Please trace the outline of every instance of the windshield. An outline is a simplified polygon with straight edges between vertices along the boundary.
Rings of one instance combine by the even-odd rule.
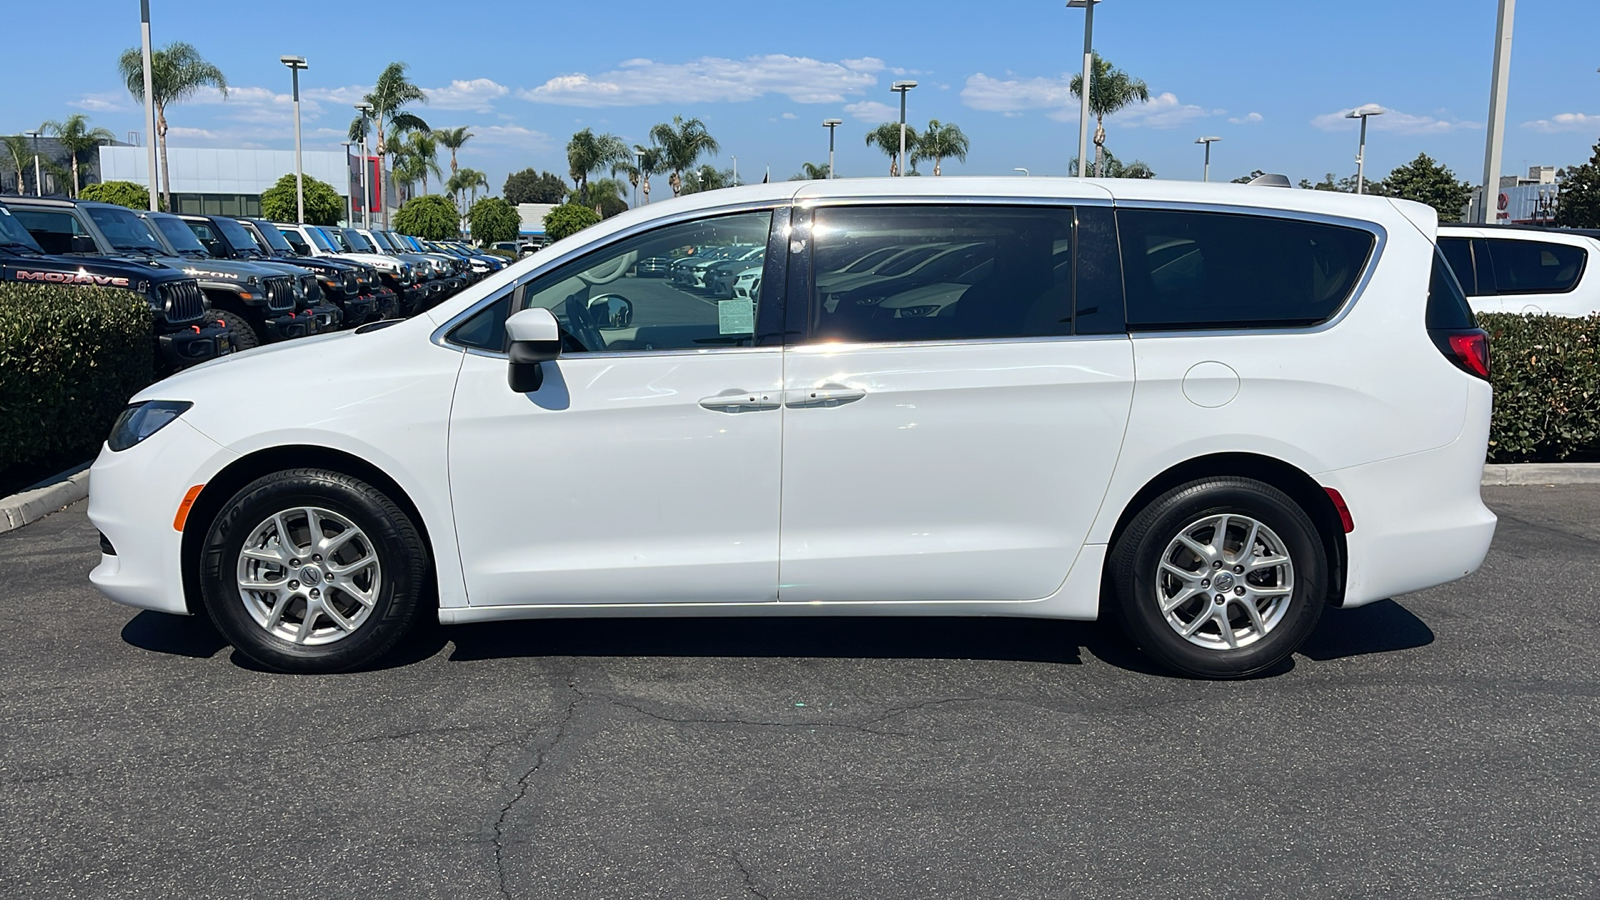
[[[400,247],[414,251],[422,250],[420,243],[410,236],[391,234],[391,236]]]
[[[383,232],[373,231],[371,233],[372,241],[379,247],[387,251],[394,251],[398,249],[389,240]]]
[[[308,228],[307,231],[313,235],[314,240],[320,239],[317,246],[335,252],[352,252],[350,243],[342,233],[336,229]]]
[[[152,223],[177,253],[188,255],[195,255],[209,257],[210,254],[185,222],[174,217],[159,215],[147,215],[146,220]]]
[[[22,224],[16,220],[4,206],[0,206],[0,244],[17,247],[42,253],[42,249]]]
[[[126,252],[165,255],[169,252],[152,233],[148,224],[130,210],[119,207],[88,206],[87,211],[115,250]]]
[[[239,223],[231,218],[221,217],[216,217],[211,220],[228,242],[236,251],[248,254],[260,254],[259,247],[248,231]]]
[[[259,239],[258,243],[264,240],[267,247],[280,254],[293,254],[293,249],[280,231],[274,227],[257,222],[251,222],[254,227],[252,231],[256,232]]]
[[[354,251],[369,253],[377,252],[371,243],[358,232],[351,228],[341,229],[330,229],[331,234],[342,234],[345,239]]]

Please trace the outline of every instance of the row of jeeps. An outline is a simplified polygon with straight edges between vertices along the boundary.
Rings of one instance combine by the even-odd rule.
[[[4,280],[115,286],[146,292],[156,313],[156,339],[162,368],[177,369],[235,350],[419,313],[508,263],[457,242],[429,242],[380,230],[274,223],[258,219],[137,211],[106,203],[14,196],[4,204],[0,259]]]

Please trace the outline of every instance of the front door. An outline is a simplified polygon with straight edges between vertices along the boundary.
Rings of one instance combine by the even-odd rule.
[[[769,346],[759,346],[757,320],[776,297],[719,300],[656,273],[673,263],[723,247],[766,247],[773,213],[766,211],[725,215],[662,227],[591,252],[516,289],[452,333],[468,350],[459,378],[451,420],[449,466],[458,537],[470,605],[643,604],[758,602],[776,600],[783,352],[776,334]],[[508,312],[536,306],[551,309],[563,328],[562,358],[545,365],[542,386],[524,395],[508,388],[503,322]]]
[[[786,359],[780,602],[1033,600],[1049,596],[1063,583],[1102,501],[1121,443],[1133,390],[1132,348],[1121,327],[1120,292],[1108,209],[1093,210],[1098,229],[1080,228],[1072,207],[910,206],[819,207],[812,227],[812,256],[807,286],[792,291],[811,295],[804,342],[790,348]],[[1091,281],[1114,285],[1099,303],[1080,285],[1075,314],[1075,237],[1096,239]],[[893,247],[886,263],[853,275],[843,272],[863,258]]]

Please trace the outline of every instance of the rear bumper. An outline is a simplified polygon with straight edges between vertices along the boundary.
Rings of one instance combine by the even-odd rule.
[[[1355,529],[1347,536],[1348,562],[1344,606],[1352,607],[1451,582],[1471,574],[1483,563],[1496,529],[1497,517],[1482,503],[1480,489],[1488,436],[1491,391],[1487,384],[1476,384],[1469,399],[1465,427],[1455,442],[1438,449],[1321,474],[1316,480],[1341,492],[1351,512]]]
[[[158,352],[165,363],[174,367],[181,368],[231,353],[234,348],[232,329],[211,318],[181,330],[155,335]]]

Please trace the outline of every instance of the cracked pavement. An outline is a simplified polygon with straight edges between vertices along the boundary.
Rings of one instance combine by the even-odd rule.
[[[566,620],[428,629],[383,669],[326,678],[259,672],[223,644],[207,622],[116,607],[87,584],[97,545],[81,504],[0,539],[0,897],[219,896],[349,898],[764,898],[1434,896],[1600,896],[1600,618],[1600,487],[1484,489],[1503,521],[1485,569],[1463,582],[1356,610],[1330,611],[1305,651],[1273,676],[1242,683],[1200,683],[1153,673],[1111,629],[1090,624],[991,619]]]

